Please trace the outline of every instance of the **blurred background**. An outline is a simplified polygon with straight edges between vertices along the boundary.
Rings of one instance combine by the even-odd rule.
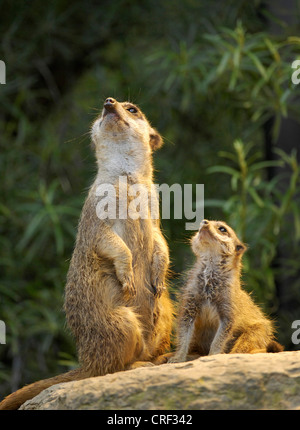
[[[0,319],[6,323],[6,345],[0,345],[0,397],[25,384],[63,372],[77,365],[75,344],[66,327],[62,308],[65,279],[74,244],[78,219],[88,189],[96,173],[96,165],[89,139],[89,127],[108,96],[137,103],[165,139],[165,145],[154,155],[155,183],[205,184],[205,218],[223,219],[233,227],[249,247],[244,259],[243,282],[253,298],[276,321],[279,341],[289,350],[300,348],[291,342],[292,322],[300,319],[300,179],[299,155],[300,143],[300,86],[292,83],[292,62],[300,57],[300,1],[270,1],[147,0],[57,1],[45,2],[0,1],[1,58],[6,64],[6,84],[0,86],[0,161],[1,171],[0,192]],[[189,243],[192,232],[185,230],[186,219],[162,221],[162,227],[168,241],[172,261],[170,285],[174,301],[182,283],[182,275],[194,262]]]

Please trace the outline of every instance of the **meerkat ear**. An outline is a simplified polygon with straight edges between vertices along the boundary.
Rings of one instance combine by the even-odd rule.
[[[242,255],[246,250],[247,249],[245,245],[241,243],[238,243],[236,246],[236,254],[238,255]]]
[[[160,148],[163,144],[163,140],[160,134],[153,128],[151,128],[150,131],[150,145],[152,149],[152,150],[156,150]]]

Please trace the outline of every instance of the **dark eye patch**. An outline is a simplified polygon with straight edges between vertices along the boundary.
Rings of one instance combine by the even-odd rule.
[[[227,231],[227,229],[223,226],[221,226],[217,229],[223,233],[226,233]]]

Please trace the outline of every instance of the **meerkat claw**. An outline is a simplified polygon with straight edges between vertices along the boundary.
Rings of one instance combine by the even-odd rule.
[[[154,291],[154,296],[159,298],[162,294],[164,290],[166,290],[165,286],[162,284],[157,284],[159,285],[153,284],[152,283],[152,287]]]
[[[135,297],[136,293],[136,290],[134,284],[131,282],[125,282],[122,287],[123,292],[130,297]]]

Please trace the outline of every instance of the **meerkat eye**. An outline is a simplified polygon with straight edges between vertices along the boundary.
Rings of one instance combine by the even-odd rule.
[[[227,231],[227,229],[223,226],[221,226],[217,229],[219,229],[219,231],[223,232],[221,233],[226,233]]]
[[[131,108],[127,108],[128,111],[132,113],[137,113],[137,109],[133,107],[129,107]]]

